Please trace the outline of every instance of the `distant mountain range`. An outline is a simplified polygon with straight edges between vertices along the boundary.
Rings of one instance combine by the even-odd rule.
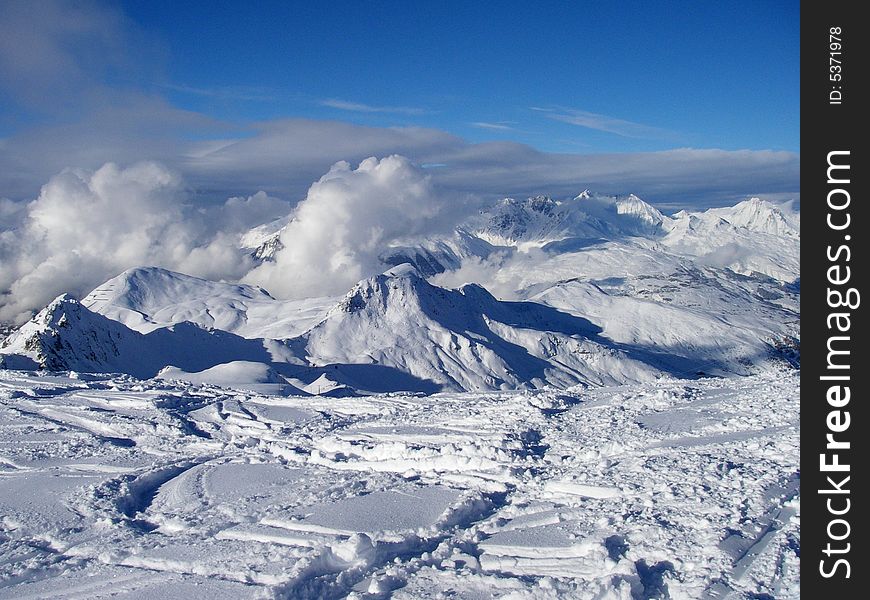
[[[389,392],[472,391],[646,382],[659,377],[745,374],[799,361],[799,213],[755,198],[727,208],[667,216],[634,195],[607,198],[586,192],[564,202],[541,196],[521,201],[505,198],[464,223],[448,236],[414,239],[382,249],[383,272],[361,281],[343,297],[281,300],[254,286],[209,281],[154,267],[133,268],[99,286],[81,301],[63,295],[2,341],[0,367],[125,373],[140,378],[164,377],[232,387],[245,386],[271,393],[336,395]],[[273,260],[290,217],[254,229],[241,237],[240,245],[258,261]],[[502,301],[473,280],[452,290],[435,284],[447,275],[459,277],[474,265],[485,265],[490,276],[511,288]]]

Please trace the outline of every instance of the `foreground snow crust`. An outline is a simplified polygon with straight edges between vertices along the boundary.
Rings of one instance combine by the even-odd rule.
[[[383,395],[347,398],[274,396],[213,386],[115,376],[0,371],[0,598],[591,598],[799,598],[799,372],[783,369],[746,377],[690,380],[666,379],[640,385],[552,391]]]

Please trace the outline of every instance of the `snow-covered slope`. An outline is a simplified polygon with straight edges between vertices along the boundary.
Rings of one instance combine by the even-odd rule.
[[[755,197],[729,208],[710,209],[702,213],[681,211],[665,224],[668,231],[661,242],[668,251],[678,254],[695,257],[700,264],[729,269],[742,274],[760,273],[787,282],[793,281],[800,276],[800,220],[798,214],[785,211],[777,206]]]
[[[145,334],[132,330],[122,323],[93,312],[67,294],[59,297],[5,340],[0,348],[0,368],[39,368],[56,371],[65,370],[106,373],[124,373],[143,378],[153,377],[163,367],[173,365],[187,371],[198,371],[231,361],[242,360],[264,363],[272,362],[272,357],[262,340],[249,340],[221,330],[207,330],[189,322],[183,322]]]
[[[274,300],[266,291],[250,286],[219,283],[185,275],[154,267],[129,269],[98,287],[82,300],[82,304],[94,311],[121,322],[143,333],[170,324],[186,321],[196,322],[204,326],[232,331],[245,323],[245,315],[248,303],[261,303]]]
[[[390,395],[361,398],[283,397],[122,378],[0,372],[0,599],[158,598],[168,600],[248,598],[433,600],[447,598],[625,599],[770,598],[789,600],[800,598],[800,377],[791,370],[730,379],[670,380],[617,388],[454,394],[426,398]]]
[[[162,368],[156,376],[157,379],[185,381],[191,383],[218,386],[255,392],[269,395],[290,396],[304,396],[308,393],[298,387],[289,384],[288,381],[267,364],[263,363],[247,361],[232,361],[197,372],[188,372],[173,366]]]
[[[480,237],[458,227],[450,237],[425,239],[412,244],[390,246],[381,253],[380,258],[384,265],[392,267],[407,263],[412,265],[423,277],[429,277],[446,271],[460,268],[467,259],[486,259],[495,253],[510,250],[505,247],[495,246]]]
[[[32,360],[32,364],[50,370],[75,370],[95,372],[111,372],[128,373],[131,366],[124,356],[135,352],[143,337],[122,324],[91,312],[69,295],[62,295],[53,301],[32,319],[7,338],[0,349],[4,355],[11,355]],[[150,357],[142,356],[142,368],[135,374],[146,375],[150,369],[147,365]],[[7,362],[23,364],[21,359],[6,358]]]
[[[595,195],[587,191],[568,201],[556,201],[542,195],[522,202],[507,198],[482,214],[473,227],[475,234],[496,245],[520,247],[541,246],[551,252],[571,251],[598,243],[651,244],[662,253],[691,258],[704,265],[730,269],[741,274],[759,273],[786,282],[794,281],[799,275],[800,218],[798,213],[757,198],[746,200],[732,207],[711,209],[703,212],[681,212],[669,217],[634,195],[615,197]]]
[[[637,347],[708,374],[748,374],[762,367],[771,360],[782,360],[795,364],[799,363],[799,313],[759,297],[759,291],[770,289],[763,282],[733,281],[726,288],[709,274],[699,270],[682,270],[663,277],[628,278],[618,282],[604,280],[595,282],[574,279],[558,283],[530,294],[530,299],[572,314],[582,314],[602,328],[602,336],[626,347]],[[783,298],[787,292],[779,288]]]
[[[543,195],[521,200],[510,198],[502,199],[459,226],[451,236],[413,241],[384,249],[380,257],[385,269],[406,262],[413,264],[425,277],[456,269],[468,259],[486,259],[493,254],[540,247],[551,253],[570,252],[601,243],[636,244],[654,245],[661,253],[690,258],[706,265],[730,269],[742,274],[760,273],[789,283],[799,277],[800,215],[789,208],[755,198],[743,201],[732,207],[710,209],[703,212],[681,212],[669,217],[634,194],[623,196],[606,196],[585,190],[570,200],[556,200]],[[280,236],[287,218],[254,229],[243,237],[243,245],[257,260],[271,260],[281,247]]]
[[[248,251],[256,260],[267,261],[272,260],[274,256],[283,246],[280,240],[280,234],[292,218],[288,216],[263,224],[252,229],[245,233],[240,237],[239,244],[241,248]]]
[[[316,364],[343,363],[367,363],[383,369],[385,377],[390,369],[406,373],[424,382],[431,382],[443,389],[464,390],[507,389],[530,386],[616,383],[649,380],[660,373],[656,367],[642,362],[598,339],[598,328],[586,320],[563,313],[539,304],[499,302],[480,286],[468,285],[458,290],[449,290],[429,284],[408,264],[359,283],[330,313],[325,320],[300,337],[308,360]]]
[[[496,245],[513,246],[532,243],[539,245],[568,238],[599,238],[612,239],[639,235],[653,237],[660,235],[662,225],[666,219],[659,211],[633,194],[623,197],[597,195],[586,191],[566,202],[554,200],[547,196],[537,196],[521,202],[508,197],[487,210],[482,211],[471,227],[474,232],[482,238]]]
[[[752,231],[774,235],[796,238],[800,237],[800,213],[784,210],[778,206],[758,198],[751,198],[732,207],[709,209],[706,213],[710,215],[721,217],[736,227],[742,227]]]
[[[278,301],[260,288],[239,284],[218,283],[154,267],[142,267],[128,270],[98,287],[82,300],[82,304],[93,311],[123,323],[139,332],[147,333],[156,329],[188,321],[206,328],[219,329],[249,338],[284,339],[298,335],[320,320],[336,298],[317,298],[300,301]]]
[[[711,276],[716,273],[689,269],[655,277],[589,281],[580,278],[528,286],[524,302],[501,302],[477,284],[449,290],[429,283],[407,263],[361,282],[309,329],[291,339],[245,338],[207,325],[240,321],[221,317],[255,300],[272,307],[278,320],[282,304],[251,288],[212,283],[161,270],[143,269],[128,272],[89,296],[100,310],[119,320],[94,313],[70,297],[59,298],[7,340],[0,352],[18,357],[5,359],[8,366],[124,373],[148,377],[169,366],[164,376],[200,383],[223,384],[234,387],[276,382],[314,393],[342,390],[372,393],[390,391],[489,390],[547,386],[604,385],[646,381],[661,375],[744,374],[763,368],[768,361],[797,359],[798,314],[788,303],[794,293],[751,278],[724,282]],[[239,361],[255,362],[281,375],[281,381],[264,381]],[[177,305],[167,304],[175,291],[187,300]],[[120,323],[122,318],[148,333],[143,334]],[[180,320],[180,315],[193,315],[201,324]],[[204,290],[216,290],[215,296],[200,296]]]
[[[595,338],[598,330],[589,322],[540,305],[498,302],[480,286],[469,285],[460,290],[448,290],[427,284],[409,264],[358,284],[320,323],[301,336],[284,343],[242,338],[220,330],[207,330],[187,321],[143,334],[87,309],[69,296],[59,298],[7,340],[2,353],[29,358],[43,369],[95,372],[120,372],[148,378],[168,366],[160,375],[200,383],[266,383],[249,377],[238,378],[239,369],[222,363],[248,360],[279,368],[292,380],[327,376],[334,386],[343,384],[362,391],[414,390],[418,391],[503,389],[529,386],[618,383],[649,380],[660,371]],[[195,372],[221,364],[221,368],[207,373]],[[138,287],[139,297],[155,298]]]
[[[314,393],[436,392],[611,384],[646,381],[659,375],[746,374],[761,371],[772,361],[799,362],[799,282],[799,247],[799,215],[756,198],[729,208],[666,216],[636,196],[604,197],[585,192],[568,201],[556,201],[542,195],[523,202],[505,199],[446,237],[411,240],[382,249],[381,260],[392,269],[360,282],[344,297],[281,302],[254,286],[209,281],[153,267],[132,268],[98,287],[79,303],[62,297],[7,340],[1,350],[6,367],[120,372],[150,377],[168,366],[167,374],[193,382],[249,385],[272,384]],[[475,264],[492,287],[516,302],[499,301],[480,284],[436,286],[425,277],[444,277]],[[278,238],[283,221],[250,233],[248,243]],[[282,381],[264,383],[254,371],[270,368]],[[247,361],[262,367],[240,366]]]

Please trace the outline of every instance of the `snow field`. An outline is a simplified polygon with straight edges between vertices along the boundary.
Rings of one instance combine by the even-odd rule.
[[[793,371],[774,371],[736,379],[677,380],[595,389],[416,395],[395,394],[353,398],[270,396],[218,387],[116,376],[0,372],[0,598],[235,598],[258,597],[295,598],[630,598],[799,597],[798,375]]]

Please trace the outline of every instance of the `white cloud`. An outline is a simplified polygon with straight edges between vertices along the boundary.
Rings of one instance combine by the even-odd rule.
[[[425,114],[425,109],[414,107],[392,106],[375,106],[357,102],[354,102],[331,98],[320,101],[320,105],[341,110],[353,112],[374,113],[388,113],[397,114],[416,115]]]
[[[501,131],[512,131],[515,129],[509,125],[502,123],[476,122],[472,122],[471,125],[477,128],[494,130]]]
[[[561,154],[541,152],[523,144],[506,141],[473,144],[438,129],[410,127],[367,127],[344,122],[294,119],[258,123],[256,134],[218,142],[200,143],[216,149],[206,152],[194,151],[179,167],[196,189],[218,189],[224,197],[262,189],[280,197],[294,199],[303,197],[309,184],[339,159],[355,163],[369,156],[401,154],[416,163],[445,165],[431,171],[434,181],[444,189],[456,193],[473,193],[482,197],[522,196],[543,193],[559,196],[574,195],[586,187],[604,193],[636,193],[655,204],[696,209],[732,203],[745,196],[774,193],[798,195],[800,156],[790,152],[683,148],[658,152],[606,154]]]
[[[141,162],[124,169],[110,162],[94,170],[67,169],[50,179],[33,202],[0,200],[0,320],[21,320],[63,291],[80,295],[129,267],[155,265],[213,279],[245,280],[263,286],[281,297],[344,293],[356,281],[382,270],[378,257],[387,245],[406,243],[404,238],[448,232],[486,197],[542,193],[569,195],[586,186],[602,192],[657,191],[665,197],[692,198],[691,206],[734,204],[749,189],[788,198],[776,189],[797,176],[798,158],[788,152],[735,152],[683,149],[660,153],[602,156],[547,155],[510,142],[470,145],[430,130],[390,130],[362,128],[354,143],[369,141],[387,147],[396,142],[416,148],[416,155],[443,158],[444,167],[424,170],[402,156],[364,159],[355,170],[346,162],[338,162],[312,185],[299,205],[262,192],[207,204],[191,192],[186,176],[154,162]],[[508,275],[523,269],[507,269],[521,260],[531,269],[540,256],[519,254],[469,264],[457,273],[444,274],[442,284],[455,285],[477,280],[501,295],[519,287]],[[238,235],[252,227],[292,213],[295,218],[281,237],[285,247],[274,262],[256,268],[238,248]],[[236,142],[249,145],[240,155],[223,154],[223,170],[190,170],[194,177],[206,176],[222,190],[227,178],[240,177],[243,185],[255,185],[243,177],[253,157],[278,144],[292,145],[288,136],[280,135],[266,144],[255,138]],[[317,122],[303,122],[297,130],[313,136],[320,130]],[[341,146],[337,145],[303,166],[309,171]],[[258,174],[263,177],[282,171],[280,159]],[[356,126],[332,123],[332,134]],[[343,146],[351,154],[361,151],[361,146]]]
[[[394,155],[379,160],[373,157],[364,159],[355,170],[346,162],[338,162],[310,188],[306,197],[296,208],[292,219],[280,237],[284,247],[271,263],[264,263],[246,276],[243,281],[262,286],[275,295],[284,298],[299,298],[343,293],[359,280],[383,270],[378,257],[384,247],[408,237],[450,231],[468,204],[451,203],[433,186],[430,175],[412,164],[404,157]]]
[[[22,207],[18,202],[17,207],[24,215],[14,215],[19,227],[6,229],[0,237],[0,320],[20,321],[62,292],[82,295],[109,278],[128,268],[145,265],[158,265],[195,275],[213,278],[239,278],[249,266],[228,233],[209,231],[207,221],[218,222],[220,218],[204,218],[200,211],[192,211],[182,203],[185,196],[179,175],[156,163],[142,162],[123,169],[110,162],[93,172],[77,169],[66,169],[44,185],[38,198]],[[238,209],[237,202],[215,209],[232,212]],[[268,202],[262,198],[244,201],[260,205]]]
[[[444,287],[457,288],[469,283],[475,283],[484,287],[498,299],[510,301],[519,299],[518,291],[525,287],[529,273],[533,273],[550,257],[540,248],[530,247],[521,251],[515,250],[495,253],[486,258],[472,257],[464,260],[460,268],[452,271],[445,271],[429,279],[433,284]]]
[[[15,202],[6,198],[0,198],[0,234],[16,228],[20,226],[26,214],[27,205],[22,202]]]
[[[231,197],[218,209],[201,209],[200,213],[205,217],[210,217],[212,230],[229,234],[243,233],[254,227],[285,216],[291,211],[294,205],[287,201],[270,196],[262,191],[247,197]]]
[[[671,139],[675,137],[675,133],[662,128],[655,127],[605,115],[587,111],[572,109],[546,109],[538,107],[531,107],[531,110],[544,113],[547,118],[594,130],[610,133],[623,137],[646,139]]]
[[[131,96],[122,103],[107,106],[75,124],[27,130],[0,141],[0,196],[16,199],[32,198],[47,179],[68,165],[72,155],[76,166],[95,170],[107,161],[129,164],[142,160],[157,160],[181,173],[196,197],[212,202],[261,190],[293,202],[304,197],[310,184],[339,159],[356,163],[368,156],[404,155],[417,164],[445,165],[431,170],[434,180],[445,190],[488,197],[546,194],[568,197],[587,187],[603,193],[636,193],[658,206],[695,209],[732,204],[743,196],[775,194],[798,197],[800,156],[791,152],[684,148],[659,152],[604,154],[543,153],[526,145],[505,141],[472,144],[442,130],[414,127],[369,127],[338,121],[286,119],[256,123],[247,128],[175,108],[158,99]]]

